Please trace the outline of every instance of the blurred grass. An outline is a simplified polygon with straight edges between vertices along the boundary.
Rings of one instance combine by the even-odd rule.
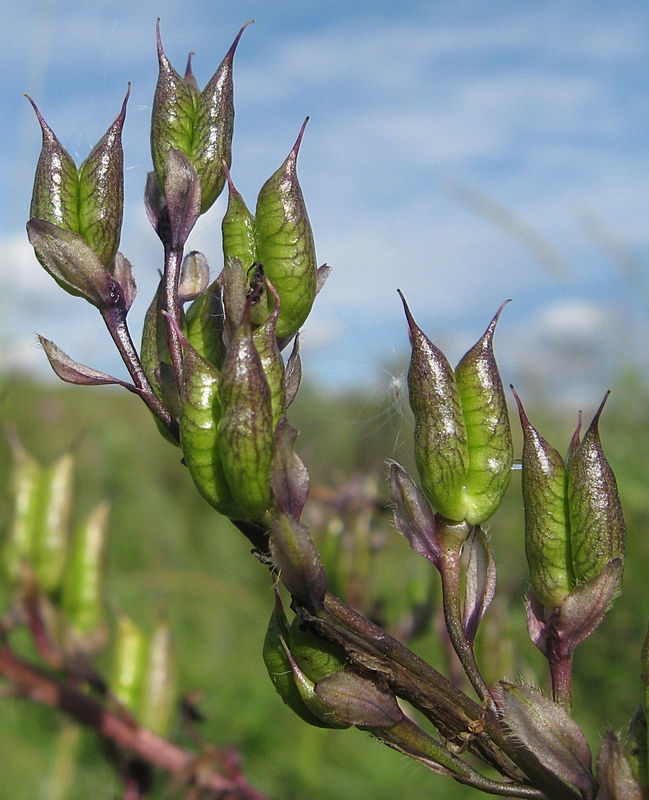
[[[169,618],[176,645],[181,691],[202,690],[206,723],[200,728],[207,741],[219,745],[234,744],[243,753],[246,776],[256,787],[279,800],[345,800],[369,795],[377,800],[413,800],[421,797],[470,798],[479,794],[426,771],[357,731],[324,731],[306,726],[283,705],[269,682],[261,657],[261,646],[272,604],[271,581],[266,571],[250,555],[247,541],[198,497],[180,460],[180,452],[160,438],[146,409],[130,395],[109,389],[84,389],[8,376],[0,384],[2,422],[15,426],[26,448],[46,462],[71,446],[77,452],[77,514],[82,517],[104,496],[112,501],[109,593],[112,612],[123,611],[147,629],[161,612]],[[600,425],[604,447],[618,477],[628,522],[628,559],[624,593],[598,632],[578,652],[576,661],[575,716],[585,726],[593,747],[605,725],[624,730],[639,698],[639,653],[649,610],[645,565],[649,556],[649,468],[646,457],[649,434],[649,392],[636,375],[622,377]],[[385,460],[392,457],[409,466],[409,418],[402,419],[390,398],[357,394],[333,395],[304,386],[290,414],[301,434],[297,443],[315,484],[331,486],[355,475],[374,473],[384,491]],[[57,797],[55,780],[65,756],[66,728],[55,713],[13,697],[0,699],[0,755],[3,795],[18,800],[80,800],[90,795],[96,800],[118,797],[118,788],[90,733],[83,733],[78,742],[77,766],[69,793]],[[490,525],[499,572],[498,597],[481,643],[482,655],[495,665],[492,677],[525,678],[544,684],[543,660],[526,637],[521,599],[526,587],[518,472],[504,503]],[[407,608],[405,583],[421,580],[424,565],[385,521],[387,546],[373,565],[373,593],[388,622],[397,620]],[[525,404],[534,425],[560,450],[567,448],[576,416]],[[10,508],[7,487],[10,456],[5,439],[0,436],[0,532],[7,522]],[[414,648],[438,667],[446,662],[433,632],[416,642]],[[177,727],[178,742],[189,744]]]

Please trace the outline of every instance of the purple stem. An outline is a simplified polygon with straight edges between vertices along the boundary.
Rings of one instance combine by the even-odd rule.
[[[126,312],[122,306],[117,306],[99,311],[127,369],[144,402],[175,438],[179,439],[178,425],[156,394],[147,377],[131,337],[126,321]]]

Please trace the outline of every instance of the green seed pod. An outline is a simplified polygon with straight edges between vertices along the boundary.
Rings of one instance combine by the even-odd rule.
[[[404,298],[401,296],[408,322],[412,351],[408,375],[409,399],[415,420],[415,459],[423,489],[429,500],[441,515],[451,520],[464,520],[467,512],[467,506],[463,494],[469,466],[468,441],[461,400],[453,370],[443,353],[435,346],[414,322]]]
[[[479,341],[462,359],[454,372],[444,355],[416,325],[403,296],[401,296],[408,322],[412,351],[408,380],[410,404],[415,418],[415,458],[423,489],[429,501],[442,516],[453,521],[464,521],[471,525],[483,524],[497,509],[508,485],[513,458],[513,450],[505,396],[493,353],[493,333],[503,305]]]
[[[269,622],[263,645],[263,659],[270,678],[276,690],[286,704],[299,716],[305,721],[313,726],[325,728],[330,727],[311,711],[304,701],[296,683],[286,646],[289,636],[289,626],[278,594],[275,607]]]
[[[79,169],[45,122],[34,102],[30,99],[42,129],[43,145],[36,172],[30,212],[31,217],[49,222],[65,230],[80,234],[99,258],[104,267],[110,271],[118,249],[123,215],[123,155],[121,139],[130,89],[130,85],[119,115]]]
[[[290,337],[299,330],[309,314],[317,292],[317,270],[314,239],[296,169],[297,157],[307,118],[289,155],[283,164],[266,182],[260,191],[257,201],[255,230],[257,251],[257,259],[263,264],[266,275],[279,294],[281,305],[277,329],[278,338]]]
[[[525,548],[532,586],[537,597],[547,608],[557,608],[575,584],[574,573],[571,561],[568,524],[566,513],[566,469],[563,457],[536,430],[529,422],[518,395],[514,393],[518,407],[524,439],[522,461],[522,489],[525,513]]]
[[[40,486],[40,517],[34,544],[34,567],[39,587],[44,591],[50,593],[55,591],[59,588],[68,553],[70,515],[72,503],[74,459],[71,454],[65,454],[49,467],[42,471]]]
[[[148,649],[146,638],[141,630],[127,617],[122,615],[118,619],[116,635],[115,635],[112,667],[109,678],[109,684],[112,694],[130,711],[136,715],[141,706],[144,693]]]
[[[107,548],[109,507],[107,503],[101,503],[77,529],[73,539],[70,555],[63,580],[61,606],[69,627],[72,643],[86,654],[95,653],[103,647],[107,639],[105,589],[106,555]]]
[[[625,550],[625,525],[615,477],[602,449],[598,428],[599,419],[608,396],[607,393],[580,444],[570,456],[567,471],[567,500],[570,534],[570,549],[575,578],[578,584],[598,576],[610,560],[616,558],[624,560]]]
[[[14,460],[11,478],[11,485],[13,500],[13,509],[12,520],[2,552],[4,568],[12,585],[17,585],[20,581],[24,563],[32,563],[40,510],[40,500],[39,491],[41,475],[41,468],[37,461],[25,451],[16,438],[12,436],[11,443]]]
[[[68,552],[69,540],[69,520],[72,500],[73,480],[73,457],[67,453],[48,467],[43,467],[25,451],[16,438],[12,435],[11,443],[14,459],[12,479],[12,490],[14,501],[14,511],[8,538],[3,549],[3,558],[6,569],[12,583],[18,583],[21,578],[23,564],[28,562],[34,572],[39,589],[49,594],[59,589]]]
[[[286,413],[287,401],[285,375],[285,365],[277,342],[276,329],[280,311],[280,303],[279,298],[273,286],[267,280],[266,285],[274,303],[273,308],[262,324],[253,331],[253,341],[261,360],[262,366],[269,386],[272,412],[272,428],[274,431],[280,418]]]
[[[306,623],[300,615],[296,615],[290,627],[288,642],[291,653],[299,667],[309,679],[315,683],[345,667],[346,661],[344,650],[337,645],[318,636]]]
[[[257,257],[256,228],[256,221],[254,216],[247,207],[244,200],[235,187],[228,170],[227,175],[229,192],[228,205],[222,223],[222,233],[224,260],[224,264],[232,264],[234,259],[238,260],[249,284],[253,285],[255,278],[255,267],[259,265],[263,272],[263,267]],[[251,309],[251,323],[261,325],[268,315],[268,299],[265,293],[260,295],[259,299]]]
[[[248,270],[257,259],[255,232],[255,217],[249,210],[240,194],[237,190],[227,169],[226,170],[229,191],[227,209],[222,221],[222,238],[224,261],[226,265],[232,257],[240,260],[244,271]]]
[[[499,506],[509,484],[513,459],[513,446],[507,406],[504,390],[493,352],[493,337],[496,325],[503,308],[503,304],[479,341],[461,360],[455,371],[455,375],[467,434],[468,454],[465,495],[467,503],[466,521],[471,525],[480,524],[490,518]]]
[[[182,151],[193,163],[201,183],[201,214],[208,210],[222,191],[225,181],[224,163],[231,164],[231,147],[234,119],[233,88],[233,61],[237,45],[246,25],[242,27],[229,51],[203,91],[199,93],[189,59],[185,76],[181,77],[172,66],[164,53],[158,24],[157,39],[159,75],[154,98],[151,129],[151,148],[154,167],[160,186],[164,187],[166,162],[170,148]]]
[[[193,348],[183,334],[177,330],[183,352],[183,383],[180,394],[180,410],[179,419],[181,444],[186,465],[195,484],[203,498],[220,513],[233,518],[242,518],[227,481],[220,456],[220,442],[219,423],[222,411],[219,395],[220,374],[216,368]]]
[[[249,317],[249,310],[254,298],[250,295],[241,320],[230,342],[218,383],[218,395],[221,411],[218,427],[219,449],[224,473],[236,504],[244,514],[244,518],[261,521],[271,502],[271,479],[273,459],[273,434],[271,394],[259,355],[254,344]]]
[[[605,401],[605,397],[581,443],[579,439],[581,420],[571,441],[566,464],[557,451],[548,444],[529,423],[519,398],[514,391],[524,435],[522,484],[525,509],[526,551],[533,588],[539,600],[548,608],[560,607],[566,595],[581,584],[590,583],[600,577],[613,559],[619,563],[614,579],[618,585],[621,580],[625,546],[625,526],[614,475],[603,453],[598,431],[598,423]],[[610,591],[612,597],[616,591],[614,586]]]
[[[222,285],[218,279],[208,286],[206,291],[189,306],[185,315],[185,321],[187,338],[191,345],[208,361],[220,370],[226,352],[223,337],[225,320]]]
[[[141,704],[137,711],[137,718],[142,725],[158,735],[164,736],[168,733],[176,698],[176,681],[175,664],[169,626],[165,620],[159,620],[149,642]]]

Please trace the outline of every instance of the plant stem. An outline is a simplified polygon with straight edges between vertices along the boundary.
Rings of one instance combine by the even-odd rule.
[[[146,404],[160,421],[178,441],[179,438],[178,423],[173,418],[167,409],[157,396],[145,372],[127,326],[125,313],[122,308],[117,307],[100,311],[101,315],[127,369],[140,395]]]
[[[471,786],[485,793],[509,797],[533,798],[537,800],[543,800],[545,794],[530,786],[524,786],[493,781],[483,776],[455,754],[409,719],[405,719],[390,728],[372,732],[384,743],[424,764],[436,772],[450,775],[463,784]]]
[[[165,309],[180,329],[181,321],[180,307],[178,303],[178,285],[180,277],[180,272],[183,256],[184,248],[165,245],[164,252],[165,263],[164,270],[164,289]],[[182,349],[175,329],[168,318],[167,323],[168,347],[177,387],[182,385]]]
[[[514,780],[521,780],[509,761],[513,762],[545,796],[554,800],[579,800],[579,795],[539,762],[533,754],[507,733],[495,712],[478,704],[454,686],[441,674],[382,629],[360,615],[336,597],[327,592],[323,609],[314,614],[303,608],[298,610],[320,634],[344,647],[350,661],[360,670],[378,676],[400,697],[410,702],[430,719],[443,737],[451,741],[460,741],[463,734],[482,723],[484,733],[477,734],[467,745],[467,749],[498,770],[501,774]]]
[[[99,735],[128,750],[150,764],[180,779],[185,778],[189,783],[193,775],[192,767],[198,755],[184,750],[146,729],[136,725],[133,720],[107,710],[101,703],[86,694],[75,686],[57,679],[16,657],[6,644],[0,648],[0,675],[14,686],[20,694],[32,700],[62,711],[79,724],[95,730]],[[240,774],[224,776],[213,772],[205,776],[201,775],[201,785],[213,790],[220,796],[241,800],[269,800],[266,796],[251,787]]]
[[[455,549],[451,551],[445,551],[440,560],[438,566],[442,580],[444,617],[451,642],[466,674],[481,700],[489,702],[490,706],[495,707],[493,699],[476,662],[472,644],[466,638],[462,622],[461,599],[461,562],[460,551]]]

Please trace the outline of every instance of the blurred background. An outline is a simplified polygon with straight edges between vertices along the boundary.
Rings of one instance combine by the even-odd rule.
[[[642,0],[567,3],[383,2],[293,0],[120,2],[0,2],[4,36],[0,61],[0,238],[0,411],[32,452],[46,462],[72,446],[78,454],[79,516],[105,496],[111,498],[110,593],[114,613],[125,610],[145,627],[166,613],[176,637],[181,688],[204,690],[205,738],[241,748],[250,780],[274,798],[377,798],[475,795],[378,746],[360,732],[310,730],[279,703],[258,655],[273,601],[268,575],[250,558],[246,542],[197,497],[173,448],[162,441],[137,399],[106,389],[71,389],[54,382],[33,332],[51,338],[75,359],[124,377],[98,315],[80,300],[66,296],[36,264],[24,232],[41,135],[25,91],[79,164],[118,113],[128,80],[133,84],[124,136],[127,204],[121,249],[133,263],[140,294],[130,314],[136,337],[161,268],[159,248],[140,201],[149,164],[148,127],[156,78],[155,21],[160,16],[163,46],[181,73],[190,50],[200,86],[208,81],[243,23],[253,17],[235,56],[236,119],[232,175],[248,205],[291,148],[305,115],[311,115],[298,166],[320,257],[335,268],[304,330],[304,384],[291,414],[314,485],[312,519],[341,591],[358,591],[394,630],[430,591],[428,572],[395,533],[384,511],[386,458],[410,464],[411,430],[405,387],[407,335],[396,288],[402,289],[420,325],[455,363],[477,339],[504,298],[514,298],[500,321],[495,347],[505,383],[514,382],[536,427],[561,451],[565,451],[581,407],[588,421],[607,388],[614,391],[601,423],[603,443],[620,483],[629,529],[629,557],[624,594],[603,625],[577,656],[577,715],[594,744],[605,725],[624,730],[639,698],[639,651],[647,621],[646,570],[649,502],[647,498],[649,286],[647,42],[649,11]],[[56,796],[60,720],[49,712],[4,699],[0,706],[0,759],[9,797],[58,799],[115,796],[108,769],[97,759],[92,737],[84,737],[71,788]],[[495,675],[544,682],[541,658],[526,638],[521,606],[525,586],[519,473],[514,473],[507,501],[490,526],[501,582],[483,646]],[[373,499],[368,552],[332,543],[321,505],[340,512],[345,491],[358,498],[361,487]],[[215,275],[221,268],[220,221],[223,197],[197,227],[190,246],[206,253]],[[0,444],[0,532],[10,516],[7,445]],[[412,644],[436,665],[446,661],[430,629]]]

